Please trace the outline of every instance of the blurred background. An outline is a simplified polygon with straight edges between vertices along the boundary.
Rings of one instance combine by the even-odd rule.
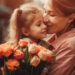
[[[9,24],[9,20],[12,13],[14,9],[18,7],[22,4],[32,2],[36,2],[34,3],[41,5],[39,6],[43,7],[43,1],[45,0],[0,0],[0,43],[4,43],[7,35],[8,33],[7,29],[8,29]]]

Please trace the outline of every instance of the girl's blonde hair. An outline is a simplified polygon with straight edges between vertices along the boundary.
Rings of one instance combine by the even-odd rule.
[[[15,42],[16,44],[20,38],[23,38],[21,37],[26,35],[23,35],[22,31],[20,30],[23,28],[27,29],[28,27],[29,29],[29,24],[30,26],[35,19],[37,15],[38,17],[39,13],[43,13],[41,12],[41,8],[39,6],[32,4],[34,3],[28,3],[30,4],[25,4],[21,6],[19,7],[21,8],[16,8],[13,13],[10,20],[10,24],[9,27],[10,31],[8,32],[10,32],[9,37],[10,35],[10,40]]]

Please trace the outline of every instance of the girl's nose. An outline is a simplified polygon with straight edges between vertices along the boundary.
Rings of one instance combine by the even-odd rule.
[[[43,25],[43,29],[46,29],[47,27],[44,23]]]

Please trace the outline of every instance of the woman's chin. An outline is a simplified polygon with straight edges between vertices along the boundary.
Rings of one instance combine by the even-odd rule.
[[[49,31],[48,30],[47,34],[53,34],[55,32]]]
[[[50,30],[47,30],[47,34],[51,34],[56,33],[56,31],[51,29],[52,30],[48,29]]]

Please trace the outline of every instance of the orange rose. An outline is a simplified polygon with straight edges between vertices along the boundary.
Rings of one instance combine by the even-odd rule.
[[[17,67],[21,64],[15,59],[9,59],[6,63],[7,68],[12,71],[16,70],[16,66]]]
[[[37,46],[37,43],[31,40],[30,41],[31,44],[36,44]]]
[[[2,58],[3,54],[1,50],[0,51],[0,58]]]
[[[40,63],[40,60],[38,56],[33,56],[31,60],[30,59],[30,64],[35,67],[39,65],[38,64]]]
[[[18,60],[22,59],[23,57],[24,59],[25,53],[19,50],[15,50],[14,53],[14,58]]]
[[[28,44],[28,42],[22,39],[20,39],[19,44],[20,47],[26,47]]]
[[[7,57],[11,55],[14,49],[14,46],[12,42],[6,42],[8,43],[1,44],[0,47],[0,52],[1,52],[3,56]]]

